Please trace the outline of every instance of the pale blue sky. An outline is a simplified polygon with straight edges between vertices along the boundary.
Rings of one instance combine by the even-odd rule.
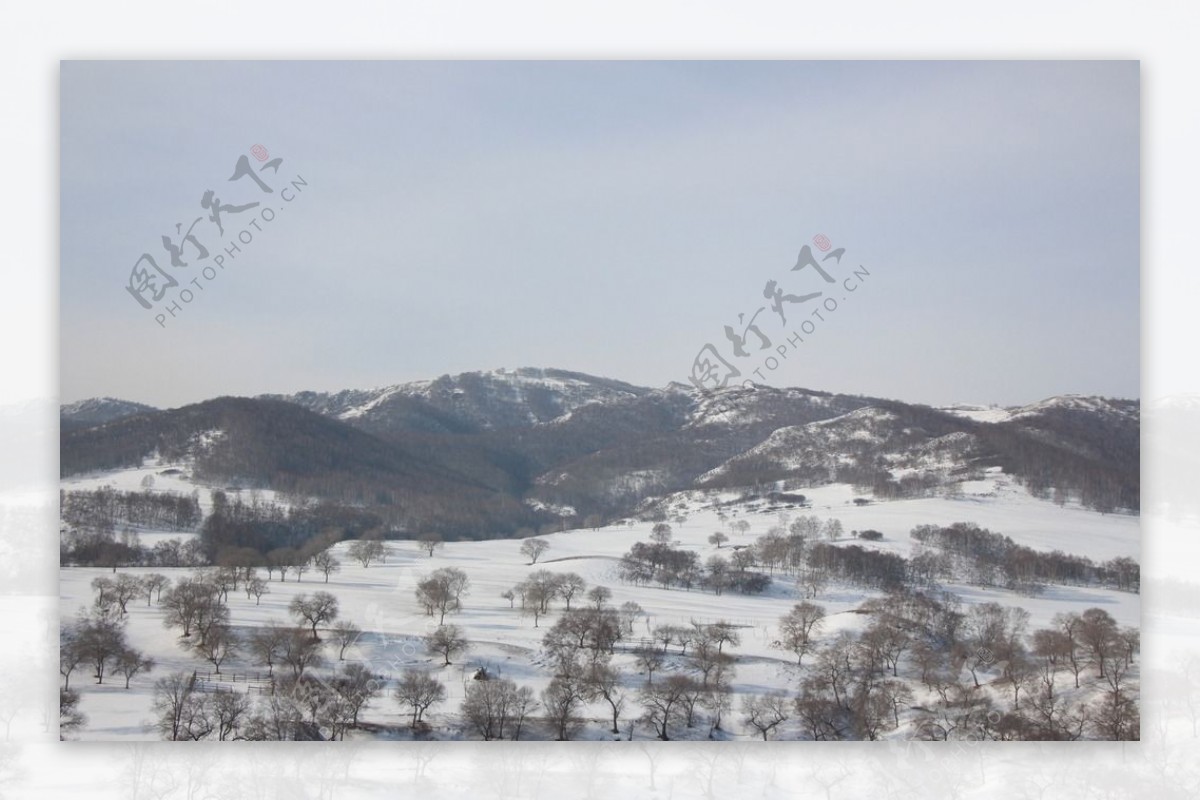
[[[763,305],[764,282],[779,279],[790,292],[819,290],[811,271],[789,273],[799,248],[821,232],[846,249],[838,280],[861,262],[872,275],[769,379],[769,383],[928,402],[1024,403],[1062,392],[1139,396],[1139,74],[1137,62],[67,62],[62,65],[61,395],[64,402],[102,394],[170,406],[219,395],[367,387],[493,367],[555,366],[656,386],[686,379],[698,349],[710,341],[731,357],[722,327]],[[163,330],[122,288],[143,250],[169,264],[159,238],[203,213],[199,198],[211,188],[227,203],[263,197],[247,182],[226,183],[236,160],[257,142],[282,159],[279,180],[301,174],[309,186],[214,281]],[[228,223],[224,239],[205,221],[196,229],[213,252],[242,226]],[[770,309],[759,318],[768,336],[784,341]],[[175,271],[185,281],[196,275],[196,264]]]

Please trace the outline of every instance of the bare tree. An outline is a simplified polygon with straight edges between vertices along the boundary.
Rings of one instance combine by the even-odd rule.
[[[623,677],[620,671],[616,668],[604,663],[596,663],[591,666],[584,678],[584,691],[588,701],[604,700],[610,707],[612,714],[612,734],[619,734],[619,716],[626,702],[626,697],[623,690]]]
[[[142,580],[130,574],[120,573],[110,584],[112,601],[120,611],[121,615],[127,614],[128,603],[135,598],[139,597],[145,592]]]
[[[583,684],[578,677],[570,675],[555,676],[541,695],[542,704],[547,720],[554,729],[558,741],[570,740],[582,725],[582,721],[578,715],[579,708],[583,704],[586,693]]]
[[[844,535],[844,527],[840,520],[834,519],[829,519],[824,526],[824,533],[827,538],[835,541],[841,539]]]
[[[222,623],[215,625],[209,629],[207,636],[197,642],[193,647],[197,654],[213,664],[216,673],[220,675],[221,664],[239,653],[241,644],[239,639],[230,627]]]
[[[378,539],[368,538],[355,541],[349,547],[347,551],[348,556],[357,561],[366,569],[372,562],[385,561],[391,554],[390,547]]]
[[[669,675],[657,684],[648,684],[642,689],[639,698],[644,710],[643,720],[654,729],[659,739],[670,740],[670,729],[681,717],[686,696],[697,688],[697,683],[687,675],[675,673]]]
[[[786,695],[782,692],[773,692],[765,695],[751,695],[744,698],[742,704],[742,710],[745,722],[759,733],[765,741],[769,740],[771,734],[779,726],[789,719],[788,708],[789,704]]]
[[[194,629],[197,635],[197,639],[201,642],[208,638],[210,632],[214,627],[228,624],[230,619],[230,612],[227,606],[220,600],[218,596],[214,593],[209,600],[199,605],[196,609],[196,615],[194,623]]]
[[[69,691],[70,676],[80,663],[84,662],[86,658],[85,651],[80,635],[81,624],[64,624],[60,630],[60,674],[64,679],[63,689]]]
[[[1079,629],[1080,639],[1084,646],[1089,650],[1091,662],[1097,668],[1097,678],[1106,679],[1106,667],[1115,658],[1120,658],[1126,649],[1120,639],[1120,633],[1117,623],[1107,611],[1097,607],[1085,610],[1080,616],[1081,624]]]
[[[411,708],[413,716],[412,721],[413,728],[421,723],[424,715],[430,707],[445,701],[447,695],[445,686],[435,678],[419,671],[405,670],[394,691],[394,695],[397,701]]]
[[[1074,676],[1075,689],[1080,688],[1080,675],[1085,662],[1085,646],[1081,638],[1083,623],[1079,613],[1056,613],[1052,619],[1052,624],[1064,635],[1066,648],[1066,661]]]
[[[291,566],[291,570],[295,575],[297,583],[301,580],[303,573],[309,569],[311,561],[307,558],[302,556],[297,558]]]
[[[328,583],[331,574],[339,571],[342,563],[332,554],[331,550],[326,549],[319,552],[313,556],[311,561],[314,568],[323,574],[325,583]]]
[[[196,625],[202,609],[220,603],[215,589],[209,584],[191,579],[184,579],[177,582],[175,586],[165,591],[161,602],[164,609],[164,625],[170,627],[179,627],[183,629],[182,637],[186,638],[190,636],[192,628]]]
[[[452,664],[453,658],[467,650],[469,643],[460,628],[454,625],[440,625],[437,629],[423,638],[424,643],[429,651],[444,657],[443,666]]]
[[[333,685],[350,714],[350,726],[357,727],[360,713],[382,691],[382,681],[371,674],[370,670],[362,664],[352,663],[344,666],[340,674],[334,678]]]
[[[82,618],[79,625],[77,646],[84,661],[94,667],[94,676],[97,680],[96,684],[102,684],[106,670],[127,647],[124,630],[115,620],[96,615]]]
[[[636,666],[647,673],[647,684],[653,684],[653,673],[658,670],[664,665],[665,654],[651,644],[638,646],[635,650]]]
[[[797,665],[802,664],[803,656],[812,649],[815,635],[822,627],[826,612],[822,606],[806,601],[796,605],[779,620],[780,639],[772,643],[772,646],[784,650],[788,650],[796,654],[798,658]]]
[[[692,661],[700,676],[700,685],[705,688],[731,671],[733,659],[729,655],[722,653],[721,647],[726,642],[731,641],[724,638],[725,626],[693,624],[694,630],[689,637],[692,647]],[[736,632],[728,628],[728,634],[736,639]]]
[[[422,551],[426,553],[427,557],[432,558],[437,550],[441,549],[444,545],[441,535],[434,532],[428,532],[421,534],[417,541],[418,548]]]
[[[536,564],[540,556],[544,554],[550,547],[550,543],[546,540],[541,538],[530,538],[523,541],[520,547],[520,553],[530,559],[530,564]]]
[[[82,728],[86,723],[87,718],[78,708],[80,697],[78,693],[63,687],[60,691],[60,740],[69,740],[69,735]]]
[[[575,595],[583,591],[587,585],[585,580],[573,571],[565,574],[560,575],[557,588],[558,594],[564,600],[567,611],[571,609],[571,602]]]
[[[255,710],[247,719],[242,731],[244,738],[250,741],[284,741],[294,739],[296,731],[296,724],[302,713],[293,698],[282,693],[277,693],[261,699]]]
[[[701,699],[701,705],[710,712],[709,739],[713,739],[714,732],[722,729],[723,716],[731,710],[733,697],[731,684],[721,680],[712,682],[705,688],[703,697]]]
[[[912,692],[904,682],[896,680],[885,680],[877,685],[878,694],[891,713],[893,723],[892,728],[898,728],[900,724],[899,714],[901,710],[911,705],[913,698]]]
[[[207,696],[194,688],[194,676],[180,672],[176,672],[155,681],[153,707],[158,716],[156,724],[165,739],[175,741],[204,739],[212,732],[214,725],[209,715]]]
[[[322,644],[319,640],[313,639],[305,629],[298,627],[287,630],[287,636],[283,638],[280,648],[280,659],[292,669],[293,679],[299,681],[307,668],[319,666],[323,662],[322,652]]]
[[[602,608],[612,597],[612,592],[610,588],[602,585],[597,585],[588,590],[587,597],[590,603],[598,610]]]
[[[332,626],[332,632],[334,636],[334,641],[339,647],[339,661],[344,661],[344,654],[346,649],[357,642],[362,633],[362,629],[351,621],[344,620]]]
[[[250,697],[246,693],[232,692],[223,692],[214,694],[210,706],[211,719],[219,741],[226,741],[234,739],[243,720],[248,715],[251,705]]]
[[[142,589],[145,594],[147,601],[147,606],[150,606],[155,597],[161,603],[162,592],[171,584],[170,579],[164,575],[159,573],[150,573],[142,577]]]
[[[620,607],[619,614],[624,636],[628,637],[632,636],[634,623],[640,617],[644,615],[644,611],[640,605],[633,601],[626,601]]]
[[[319,591],[314,593],[311,597],[306,594],[300,594],[294,597],[289,605],[289,611],[299,622],[308,624],[311,628],[313,640],[319,639],[316,628],[320,625],[332,622],[338,618],[339,606],[336,597],[327,592]]]
[[[125,678],[125,688],[128,690],[131,678],[140,672],[148,672],[152,670],[155,664],[154,660],[146,656],[141,652],[132,648],[127,648],[117,655],[116,662],[116,668]]]
[[[253,596],[256,602],[256,606],[260,605],[261,598],[264,594],[268,594],[270,591],[268,583],[258,576],[254,576],[246,582],[247,597]]]
[[[669,545],[673,537],[673,532],[671,526],[663,521],[653,526],[650,536],[652,542],[662,545]]]
[[[286,582],[286,575],[290,568],[301,559],[299,552],[295,548],[284,547],[271,550],[266,555],[266,565],[268,569],[268,579],[273,568],[278,569],[281,582]]]
[[[275,621],[270,621],[264,626],[253,629],[247,640],[247,645],[252,655],[256,661],[267,666],[269,675],[273,675],[273,667],[276,662],[281,660],[286,648],[286,641],[290,636],[290,630],[283,627]]]
[[[715,532],[708,537],[708,542],[716,546],[719,551],[722,545],[729,540],[728,536],[721,532]]]
[[[891,669],[893,677],[898,677],[898,664],[903,654],[908,648],[911,642],[909,636],[902,626],[903,621],[891,614],[883,614],[863,633],[863,640],[870,651],[876,655],[882,663]]]

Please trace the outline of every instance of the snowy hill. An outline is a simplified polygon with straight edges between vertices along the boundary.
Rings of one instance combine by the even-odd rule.
[[[107,423],[137,414],[155,411],[154,407],[139,403],[111,398],[91,398],[60,406],[60,422],[63,430],[88,427]]]
[[[273,395],[264,397],[291,402],[325,415],[352,422],[358,427],[377,432],[391,432],[421,428],[459,432],[533,426],[556,419],[590,403],[609,403],[646,394],[648,390],[620,382],[562,370],[530,368],[469,373],[369,390],[349,390],[337,393],[304,392],[288,396]]]

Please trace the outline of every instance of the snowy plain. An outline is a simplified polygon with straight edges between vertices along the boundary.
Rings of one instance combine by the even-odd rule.
[[[633,639],[646,638],[656,625],[727,622],[737,626],[742,639],[737,647],[733,691],[737,697],[780,689],[795,692],[801,675],[791,654],[771,647],[779,617],[802,597],[790,578],[778,575],[766,593],[757,596],[624,585],[617,576],[618,559],[636,542],[648,540],[652,523],[634,521],[546,535],[551,547],[535,566],[520,554],[518,539],[449,542],[429,558],[410,541],[391,541],[392,555],[385,563],[364,568],[347,556],[347,541],[333,547],[342,567],[327,580],[311,569],[300,579],[274,580],[258,605],[241,591],[229,593],[232,626],[241,634],[273,620],[289,624],[288,604],[295,594],[325,590],[338,597],[341,619],[353,621],[365,632],[344,656],[390,678],[410,668],[432,673],[447,686],[448,699],[428,714],[435,739],[468,738],[457,713],[473,672],[480,667],[540,692],[551,679],[541,652],[541,639],[563,609],[560,601],[537,627],[500,595],[538,569],[579,574],[588,584],[609,586],[614,606],[634,600],[646,613],[635,625]],[[716,530],[730,535],[720,553],[748,544],[771,528],[805,513],[842,522],[848,537],[840,541],[908,555],[914,545],[908,532],[919,524],[973,522],[1036,549],[1065,551],[1101,561],[1118,556],[1139,557],[1139,517],[1125,514],[1100,514],[1069,503],[1063,506],[1032,497],[1011,478],[994,468],[953,496],[856,504],[852,486],[836,484],[804,490],[811,508],[767,511],[763,502],[739,502],[736,494],[681,493],[668,499],[676,545],[698,551],[702,561],[719,551],[707,539]],[[154,679],[175,671],[207,673],[212,667],[183,647],[177,631],[164,628],[160,609],[143,598],[130,603],[127,630],[130,644],[156,659],[154,672],[135,676],[128,691],[115,676],[99,686],[82,669],[71,678],[89,723],[78,735],[83,740],[157,740],[151,705]],[[991,601],[1028,609],[1030,630],[1048,625],[1054,614],[1103,607],[1123,626],[1140,625],[1139,595],[1097,588],[1050,586],[1037,598],[967,585],[947,584],[966,606]],[[418,605],[413,590],[423,576],[440,567],[460,567],[472,582],[461,611],[445,618],[465,631],[472,647],[448,667],[426,652],[420,638],[437,627]],[[815,600],[828,610],[822,641],[843,629],[862,630],[871,618],[855,611],[875,593],[833,582]],[[191,492],[195,487],[179,474],[162,475],[162,464],[62,482],[65,489],[139,489],[145,475],[155,475],[155,491]],[[409,738],[408,712],[386,692],[363,713],[372,730],[353,730],[349,738]],[[65,622],[92,602],[92,579],[113,574],[104,568],[62,568],[60,616]],[[580,739],[612,739],[602,702],[586,707]],[[625,672],[630,710],[636,707],[636,689],[644,682],[625,643],[612,662]],[[735,706],[720,735],[724,739],[758,739],[742,722]],[[222,667],[222,676],[262,673],[263,667],[240,657]],[[192,572],[185,569],[121,568],[130,574],[165,573],[174,581]],[[867,529],[883,531],[884,540],[872,543],[851,538],[849,532]],[[685,657],[670,656],[662,672],[687,668]],[[145,531],[143,543],[187,534]],[[742,518],[751,524],[745,535],[731,531],[728,523]],[[337,647],[329,644],[326,671],[338,668]],[[681,738],[705,738],[707,726],[678,733]],[[790,722],[777,733],[781,739],[799,736]],[[648,727],[634,726],[634,739],[653,737]],[[201,507],[209,511],[208,492],[200,491]],[[891,736],[906,737],[903,726]],[[727,517],[721,521],[714,500]]]

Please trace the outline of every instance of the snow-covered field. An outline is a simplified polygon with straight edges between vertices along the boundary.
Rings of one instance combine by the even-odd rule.
[[[455,739],[466,736],[456,715],[472,673],[479,666],[540,692],[551,679],[540,652],[541,638],[558,617],[562,602],[537,627],[500,595],[536,569],[577,573],[591,585],[609,586],[614,606],[634,600],[647,614],[635,624],[634,637],[647,637],[655,625],[726,621],[740,627],[732,689],[739,695],[782,689],[795,693],[800,675],[793,655],[770,647],[777,635],[776,622],[800,597],[790,579],[779,576],[762,596],[628,586],[616,577],[617,560],[635,542],[648,540],[652,524],[640,522],[547,535],[551,549],[532,567],[515,539],[448,543],[430,558],[408,542],[392,542],[393,557],[364,569],[347,555],[348,542],[334,546],[342,568],[327,581],[311,570],[301,580],[273,581],[259,606],[241,590],[229,594],[232,625],[241,633],[272,620],[290,623],[287,607],[294,594],[326,590],[338,597],[341,618],[356,622],[365,632],[345,657],[368,664],[374,672],[394,676],[408,667],[430,671],[446,685],[450,697],[428,714],[436,738]],[[846,530],[878,529],[885,537],[877,543],[842,540],[909,555],[911,528],[926,523],[973,522],[1037,549],[1059,549],[1101,561],[1117,556],[1139,557],[1139,518],[1127,515],[1106,515],[1035,499],[1001,473],[994,471],[964,487],[960,497],[854,504],[852,488],[843,484],[804,490],[812,508],[787,510],[793,516],[808,514],[841,520]],[[157,739],[151,708],[153,681],[174,670],[207,672],[211,666],[179,645],[178,631],[163,627],[161,609],[143,599],[130,602],[127,631],[130,644],[156,659],[154,672],[135,676],[128,691],[116,676],[98,687],[82,667],[72,677],[72,688],[82,692],[81,710],[90,719],[80,739]],[[717,529],[730,534],[723,555],[780,525],[780,513],[746,505],[725,505],[726,522],[699,492],[671,498],[671,516],[686,515],[686,522],[671,521],[678,546],[698,550],[702,561],[718,551],[706,540]],[[1091,588],[1052,586],[1036,598],[964,585],[948,585],[967,606],[988,601],[1025,607],[1031,614],[1030,630],[1048,625],[1054,614],[1102,607],[1122,626],[1139,626],[1139,595]],[[436,627],[415,600],[414,587],[421,577],[439,567],[457,567],[469,574],[471,585],[462,610],[445,619],[463,628],[472,646],[448,668],[426,652],[419,638]],[[822,641],[843,629],[860,630],[870,618],[854,612],[871,593],[832,582],[816,600],[829,612]],[[61,572],[61,616],[65,622],[92,602],[91,580],[113,573],[101,568],[64,568]],[[385,692],[362,716],[384,733],[352,732],[352,737],[405,737],[408,712]],[[175,476],[162,476],[160,466],[64,483],[65,488],[92,488],[109,482],[118,488],[137,489],[145,474],[156,474],[155,489],[174,489]],[[611,739],[605,723],[606,704],[587,706],[581,739]],[[646,678],[637,674],[632,655],[619,649],[613,664],[625,671],[633,710],[636,690]],[[727,739],[758,739],[741,721],[737,702],[724,727]],[[223,665],[222,674],[263,672],[261,666],[240,658]],[[175,580],[191,571],[130,568],[129,573],[163,572]],[[747,519],[751,528],[744,535],[729,531],[729,521]],[[683,657],[671,657],[662,671],[685,667]],[[781,738],[799,735],[792,722],[779,731]],[[337,668],[337,647],[328,646],[329,667]],[[680,736],[707,737],[707,727],[701,726]],[[653,737],[648,727],[637,727],[636,738]],[[179,478],[180,491],[191,492],[191,485]]]

